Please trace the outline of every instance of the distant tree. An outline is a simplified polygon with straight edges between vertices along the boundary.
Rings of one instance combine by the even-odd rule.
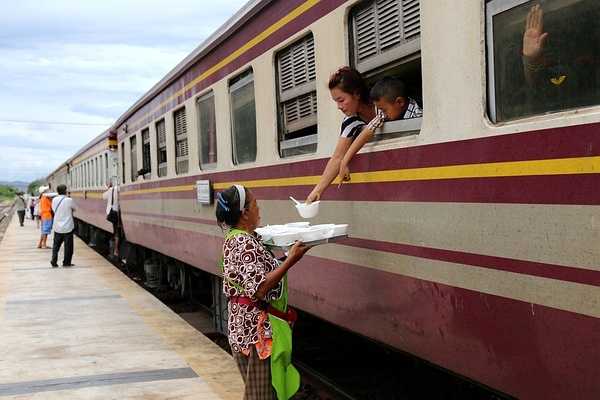
[[[40,178],[30,183],[27,188],[27,192],[30,193],[37,194],[37,191],[39,187],[46,184],[45,180]]]

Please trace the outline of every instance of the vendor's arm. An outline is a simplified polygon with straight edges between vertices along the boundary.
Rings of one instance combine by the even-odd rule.
[[[336,147],[333,154],[329,160],[321,176],[319,183],[314,188],[305,201],[309,203],[320,199],[320,197],[326,189],[337,176],[341,162],[346,152],[352,144],[352,139],[345,137],[339,137]]]
[[[282,264],[272,271],[266,274],[266,278],[259,286],[254,295],[260,299],[264,299],[267,293],[278,284],[290,268],[299,261],[309,248],[301,242],[296,242],[290,249],[288,256]]]

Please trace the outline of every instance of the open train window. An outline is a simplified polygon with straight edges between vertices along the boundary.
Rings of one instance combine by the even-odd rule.
[[[158,171],[158,176],[163,177],[167,175],[167,154],[166,131],[165,120],[163,119],[156,123],[157,149]]]
[[[488,95],[490,119],[494,122],[501,122],[525,117],[600,104],[600,33],[600,3],[596,0],[555,0],[517,1],[494,0],[486,4],[487,53],[488,61]]]
[[[217,142],[216,127],[215,100],[213,90],[197,98],[197,113],[199,121],[198,125],[199,145],[199,158],[200,168],[204,170],[216,168],[217,162]]]
[[[257,146],[256,129],[256,115],[254,89],[253,73],[252,68],[230,81],[229,90],[230,95],[233,151],[233,160],[234,164],[240,164],[256,161]]]
[[[405,111],[403,119],[395,121],[388,121],[376,133],[374,140],[379,140],[419,133],[422,119],[422,81],[420,47],[420,0],[370,0],[361,2],[351,9],[349,17],[351,43],[350,47],[352,64],[367,80],[370,88],[383,77],[393,77],[402,81],[404,88],[402,96],[406,98],[408,107]]]
[[[173,112],[175,140],[175,146],[176,174],[183,174],[188,172],[189,164],[189,151],[187,133],[186,108],[184,107]]]
[[[276,53],[277,77],[279,148],[280,156],[284,157],[302,154],[314,153],[317,149],[317,101],[314,39],[312,33]]]

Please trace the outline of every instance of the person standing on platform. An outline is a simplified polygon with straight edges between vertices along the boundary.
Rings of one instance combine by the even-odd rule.
[[[40,207],[41,195],[39,196],[34,198],[34,202],[33,217],[35,219],[36,223],[36,229],[40,229]]]
[[[28,201],[28,205],[27,203],[30,212],[30,216],[31,220],[33,220],[35,219],[34,215],[35,199],[35,198],[32,192],[29,196]]]
[[[51,199],[48,194],[49,187],[44,186],[39,189],[41,193],[39,209],[41,222],[41,233],[40,240],[37,247],[44,249],[48,249],[47,242],[47,237],[51,234],[52,230],[52,224],[53,220],[52,213],[52,203]]]
[[[26,209],[26,203],[24,198],[23,197],[23,192],[18,192],[17,195],[15,203],[20,225],[22,228],[24,225],[24,221]]]
[[[119,254],[120,223],[119,202],[119,187],[115,186],[110,183],[107,190],[102,195],[103,199],[107,200],[106,211],[107,220],[112,223],[113,230],[114,244],[114,248],[113,255],[118,258]]]
[[[75,211],[75,207],[72,199],[66,195],[67,190],[66,185],[62,184],[57,187],[58,196],[54,197],[52,201],[52,210],[54,218],[54,235],[51,264],[53,268],[58,267],[57,263],[58,253],[63,242],[64,242],[64,250],[63,267],[68,267],[73,266],[72,262],[73,250],[73,238],[74,226],[73,211]]]
[[[261,221],[256,199],[252,193],[240,185],[235,185],[218,194],[216,217],[219,226],[228,229],[223,246],[223,291],[228,300],[228,337],[234,359],[245,383],[244,400],[288,400],[300,387],[300,376],[291,363],[292,339],[291,324],[296,318],[295,312],[287,306],[287,271],[301,259],[309,248],[298,241],[291,247],[285,260],[280,263],[268,249],[264,247],[259,236],[254,232]]]

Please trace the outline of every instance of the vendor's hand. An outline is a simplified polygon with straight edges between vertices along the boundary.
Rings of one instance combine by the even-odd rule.
[[[350,173],[348,166],[345,164],[341,164],[340,167],[339,171],[338,176],[339,181],[338,188],[345,182],[349,182],[351,180]]]
[[[293,246],[289,249],[287,258],[292,260],[293,264],[300,260],[303,256],[309,249],[310,248],[300,241],[296,241]]]
[[[320,200],[320,193],[314,189],[313,190],[308,196],[305,201],[306,204],[311,204],[312,202]]]
[[[371,130],[372,131],[374,131],[382,125],[385,119],[385,114],[380,110],[379,109],[375,117],[367,124],[367,128]]]
[[[543,10],[539,5],[535,5],[530,10],[527,16],[526,21],[525,29],[523,37],[523,55],[530,60],[537,60],[540,56],[543,50],[545,41],[547,39],[548,33],[543,33]]]

